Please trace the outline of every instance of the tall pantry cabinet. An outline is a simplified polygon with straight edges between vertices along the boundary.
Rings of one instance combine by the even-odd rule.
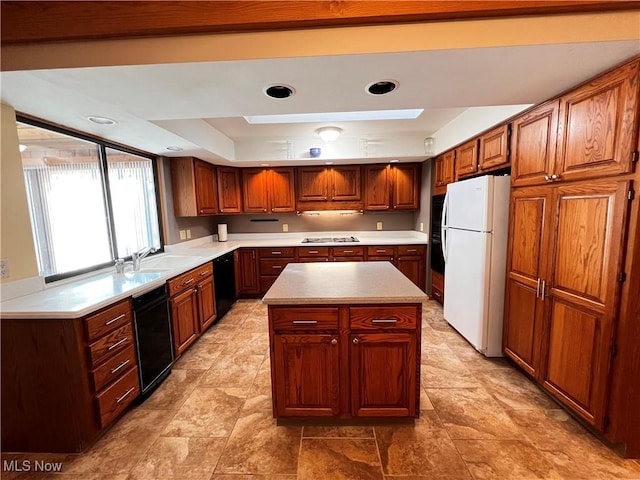
[[[612,398],[612,373],[615,367],[617,321],[620,306],[627,227],[633,196],[634,167],[637,160],[639,76],[640,60],[636,59],[524,114],[512,122],[512,185],[507,282],[503,344],[505,354],[539,382],[547,391],[590,425],[607,434],[612,416],[621,414],[611,410],[617,399]]]

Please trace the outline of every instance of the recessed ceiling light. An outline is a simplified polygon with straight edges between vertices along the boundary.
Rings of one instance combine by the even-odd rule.
[[[333,112],[293,114],[264,115],[244,116],[244,119],[250,124],[271,124],[294,123],[324,123],[346,121],[390,120],[394,120],[415,119],[421,115],[424,109],[403,109],[401,110],[382,110],[366,111],[344,112]]]
[[[106,117],[98,116],[89,116],[88,115],[87,120],[93,123],[101,125],[113,125],[117,123],[115,120]]]
[[[167,146],[166,149],[167,150],[176,152],[181,151],[183,151],[183,148],[178,146]]]
[[[375,95],[382,95],[387,94],[393,91],[398,87],[399,83],[394,80],[383,80],[379,81],[369,84],[366,88],[368,93]]]
[[[264,93],[268,96],[272,98],[281,99],[287,98],[295,94],[295,90],[290,86],[282,84],[277,85],[270,85],[264,89]]]

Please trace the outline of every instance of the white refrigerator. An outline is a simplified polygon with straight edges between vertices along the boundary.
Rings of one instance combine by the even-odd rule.
[[[444,303],[444,318],[453,327],[476,349],[488,357],[502,356],[502,328],[506,267],[510,181],[510,176],[483,176],[449,184],[444,202],[442,221],[442,241],[445,264]]]

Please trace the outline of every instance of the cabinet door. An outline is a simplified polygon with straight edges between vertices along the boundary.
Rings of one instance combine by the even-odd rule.
[[[270,180],[267,184],[269,192],[270,206],[270,211],[275,213],[294,212],[295,208],[294,169],[291,167],[283,167],[281,168],[274,168],[269,171]]]
[[[479,142],[479,157],[478,159],[479,169],[484,170],[494,168],[505,167],[509,165],[509,140],[510,124],[505,124],[486,133],[481,136]]]
[[[476,138],[460,146],[455,149],[455,160],[457,172],[457,176],[459,177],[476,173],[478,166],[478,139]]]
[[[273,392],[278,417],[313,416],[334,416],[338,414],[340,394],[339,385],[339,354],[338,335],[312,334],[303,335],[289,334],[275,334],[274,339],[274,379]]]
[[[390,194],[391,190],[390,183],[390,170],[388,165],[377,164],[375,165],[369,165],[365,166],[365,210],[388,210],[390,207]]]
[[[243,200],[243,211],[246,213],[265,213],[268,211],[267,182],[267,170],[263,169],[244,168],[242,172]]]
[[[610,352],[617,299],[620,283],[616,280],[622,264],[622,249],[624,224],[627,214],[629,182],[592,182],[583,184],[557,187],[554,197],[556,212],[555,245],[553,251],[553,269],[549,281],[548,297],[550,312],[546,329],[548,333],[546,359],[543,384],[550,392],[596,428],[603,429],[611,359]]]
[[[455,173],[455,151],[454,150],[447,152],[442,155],[443,163],[443,183],[444,185],[452,183],[456,180]]]
[[[637,144],[638,126],[637,121],[639,60],[602,76],[564,96],[560,101],[560,128],[558,134],[558,155],[556,161],[555,173],[565,180],[584,179],[633,172],[633,153]]]
[[[332,182],[331,195],[331,201],[347,201],[360,200],[362,196],[361,191],[361,178],[362,174],[360,166],[341,166],[330,169]]]
[[[198,308],[195,290],[192,288],[176,295],[170,299],[172,322],[173,329],[174,351],[176,357],[180,355],[196,340],[198,332]]]
[[[511,152],[512,175],[511,180],[513,186],[521,186],[539,184],[544,184],[553,173],[553,169],[555,164],[558,123],[559,100],[555,100],[539,106],[512,121]]]
[[[320,167],[301,167],[297,169],[297,200],[301,202],[310,201],[328,201],[328,176],[326,168]]]
[[[195,190],[197,215],[209,215],[217,213],[217,198],[215,172],[215,166],[199,160],[194,160],[194,174]]]
[[[352,415],[359,417],[415,416],[417,401],[417,379],[418,369],[416,353],[417,344],[415,333],[363,333],[350,335],[350,350]]]
[[[239,169],[233,168],[219,167],[217,168],[219,212],[222,213],[242,213],[242,205],[240,185],[240,178]]]
[[[419,207],[420,193],[420,178],[421,168],[420,164],[397,164],[392,167],[393,191],[393,208],[396,210],[417,210]]]
[[[396,264],[397,268],[417,286],[424,291],[425,289],[426,265],[425,258],[418,256],[398,256]]]
[[[551,198],[553,190],[550,186],[515,190],[511,196],[510,207],[509,242],[507,260],[507,281],[505,301],[505,314],[503,328],[503,351],[532,376],[539,378],[540,357],[544,323],[545,305],[541,297],[542,280],[546,278],[546,259],[550,257],[549,250],[551,214]]]
[[[214,282],[214,277],[210,275],[198,283],[196,287],[198,308],[199,332],[205,331],[216,319],[215,291]]]
[[[235,265],[236,291],[240,294],[255,294],[259,293],[259,284],[258,271],[256,257],[256,249],[248,248],[241,248],[234,253],[235,257]]]
[[[440,156],[432,159],[432,167],[434,182],[434,187],[445,186],[444,179],[444,156]]]

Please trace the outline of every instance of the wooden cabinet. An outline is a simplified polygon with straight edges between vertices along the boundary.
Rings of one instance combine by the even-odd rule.
[[[268,169],[248,168],[242,169],[243,199],[243,213],[282,213],[295,211],[294,169],[290,167]]]
[[[431,292],[432,298],[442,305],[444,304],[444,275],[432,269],[431,274]]]
[[[512,194],[507,292],[505,312],[504,339],[505,353],[532,375],[555,397],[597,428],[603,429],[614,320],[620,284],[617,280],[622,262],[622,239],[624,220],[627,216],[629,181],[597,181],[517,190]]]
[[[210,262],[173,278],[168,281],[169,302],[171,314],[175,357],[178,357],[196,341],[199,335],[215,321],[216,315],[213,272],[213,268]]]
[[[362,171],[360,166],[347,165],[332,167],[299,167],[296,172],[297,178],[297,209],[301,211],[308,210],[363,209],[361,181],[362,177]]]
[[[183,157],[170,159],[174,207],[175,216],[182,217],[213,215],[218,213],[216,179],[215,166],[192,157]]]
[[[260,293],[266,293],[278,276],[288,263],[295,261],[296,251],[296,247],[287,247],[279,248],[262,248],[258,249],[259,265],[259,285]]]
[[[272,362],[273,411],[276,418],[295,417],[417,417],[419,412],[419,390],[418,386],[420,354],[421,305],[402,305],[334,306],[269,306],[269,316]]]
[[[233,213],[242,213],[242,202],[240,182],[240,169],[229,167],[217,167],[217,178],[218,202],[219,212],[224,214]]]
[[[459,146],[455,150],[456,178],[459,178],[477,173],[478,169],[478,138],[473,139]]]
[[[383,164],[377,165],[368,165],[364,167],[365,191],[364,209],[370,211],[403,210],[418,210],[420,200],[420,176],[421,164],[407,164],[387,165]]]
[[[484,171],[492,170],[509,166],[510,155],[509,145],[511,124],[504,124],[489,131],[481,135],[479,139],[478,169]]]
[[[450,150],[433,159],[434,195],[444,194],[446,191],[446,185],[455,181],[455,150]]]
[[[521,186],[542,184],[551,178],[555,165],[558,122],[559,100],[554,100],[538,106],[513,120],[512,125],[511,150],[512,161],[511,182],[513,186]]]
[[[123,413],[140,392],[130,299],[125,299],[84,318],[74,319],[3,319],[1,323],[2,413],[2,448],[7,451],[34,452],[79,452],[87,449],[99,436],[103,430]]]
[[[258,274],[257,257],[255,248],[240,248],[234,252],[235,268],[236,294],[240,296],[245,295],[256,295],[260,293],[260,288]]]
[[[426,286],[426,246],[414,245],[406,246],[402,245],[397,247],[396,267],[416,285],[424,291]]]

